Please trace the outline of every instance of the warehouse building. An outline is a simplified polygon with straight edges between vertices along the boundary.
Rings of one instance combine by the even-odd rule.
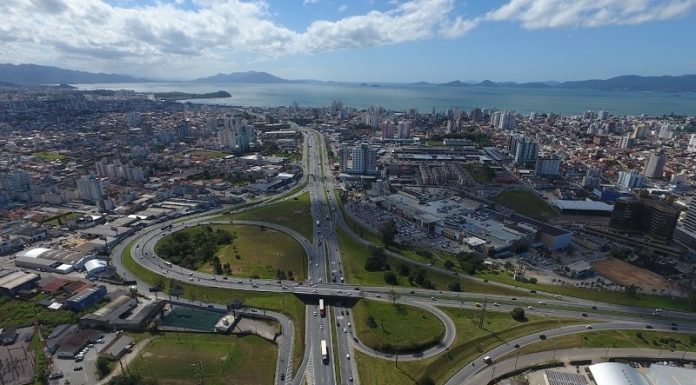
[[[104,357],[113,360],[117,360],[121,358],[133,345],[134,339],[124,333],[121,333],[115,338],[103,347],[98,353],[99,357]]]
[[[20,271],[0,270],[0,294],[12,297],[22,290],[29,290],[33,288],[40,279],[40,275],[33,273],[27,273]]]
[[[113,293],[111,302],[92,313],[83,316],[80,320],[80,327],[110,330],[143,330],[151,319],[160,314],[166,303],[164,300],[156,300],[145,304],[139,303],[137,299],[133,297],[131,293],[120,292],[118,293]]]
[[[16,267],[24,268],[44,272],[49,272],[61,274],[67,274],[75,270],[72,265],[62,263],[58,261],[35,257],[17,256],[14,261]]]
[[[696,377],[696,369],[693,369],[655,364],[651,365],[647,371],[641,371],[627,364],[611,362],[606,362],[589,366],[589,369],[597,385],[677,385],[694,384]]]
[[[66,306],[70,309],[77,311],[83,310],[84,309],[99,301],[107,295],[107,291],[105,286],[96,286],[84,290],[67,299]]]

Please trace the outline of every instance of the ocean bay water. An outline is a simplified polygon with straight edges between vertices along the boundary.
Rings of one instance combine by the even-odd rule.
[[[654,116],[673,113],[696,116],[696,93],[678,93],[619,91],[606,91],[582,89],[520,88],[504,87],[449,87],[429,85],[382,85],[375,87],[347,84],[321,83],[289,83],[267,84],[224,83],[158,82],[154,83],[123,83],[77,84],[78,89],[132,90],[138,92],[161,92],[178,91],[192,93],[202,93],[223,90],[231,94],[231,98],[190,100],[192,103],[263,107],[268,106],[288,106],[296,103],[302,107],[320,107],[330,105],[333,100],[341,100],[346,107],[362,109],[372,106],[381,106],[387,109],[401,111],[415,108],[422,113],[428,113],[434,108],[439,112],[454,107],[460,107],[467,111],[477,107],[510,110],[525,114],[532,111],[568,115],[582,114],[586,110],[606,110],[615,116],[640,115]]]

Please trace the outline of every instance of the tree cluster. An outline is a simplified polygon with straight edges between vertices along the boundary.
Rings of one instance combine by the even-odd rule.
[[[232,243],[234,239],[233,235],[226,231],[221,229],[214,230],[209,226],[199,226],[183,231],[177,232],[169,236],[162,239],[157,246],[157,253],[167,260],[175,264],[191,269],[196,269],[206,263],[213,263],[216,271],[224,271],[224,267],[220,265],[219,258],[216,265],[214,259],[214,254],[217,250],[219,246]]]
[[[422,269],[417,269],[411,271],[408,277],[409,283],[417,285],[424,288],[430,289],[434,289],[436,287],[431,280],[427,278],[427,272]]]
[[[467,273],[471,275],[475,274],[477,270],[483,268],[484,259],[476,253],[470,252],[461,252],[456,255],[459,264],[461,269]]]
[[[276,271],[276,279],[279,280],[287,280],[294,281],[293,271],[289,270],[287,272],[287,274],[284,270],[278,269]]]
[[[364,266],[365,270],[372,272],[377,271],[385,271],[390,269],[390,265],[388,264],[386,255],[384,249],[380,248],[381,247],[370,246],[371,255],[367,259]]]

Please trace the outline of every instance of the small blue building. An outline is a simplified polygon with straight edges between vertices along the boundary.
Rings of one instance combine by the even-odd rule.
[[[70,309],[78,311],[82,310],[99,301],[107,295],[107,291],[105,286],[96,286],[91,288],[84,290],[73,296],[69,298],[66,302],[66,306]]]

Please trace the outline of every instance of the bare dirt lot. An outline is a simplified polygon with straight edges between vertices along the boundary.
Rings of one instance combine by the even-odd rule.
[[[648,270],[637,267],[619,259],[612,258],[608,258],[598,261],[592,262],[593,269],[599,274],[616,283],[624,285],[634,285],[648,290],[657,289],[667,289],[669,286],[669,282],[659,275]]]

